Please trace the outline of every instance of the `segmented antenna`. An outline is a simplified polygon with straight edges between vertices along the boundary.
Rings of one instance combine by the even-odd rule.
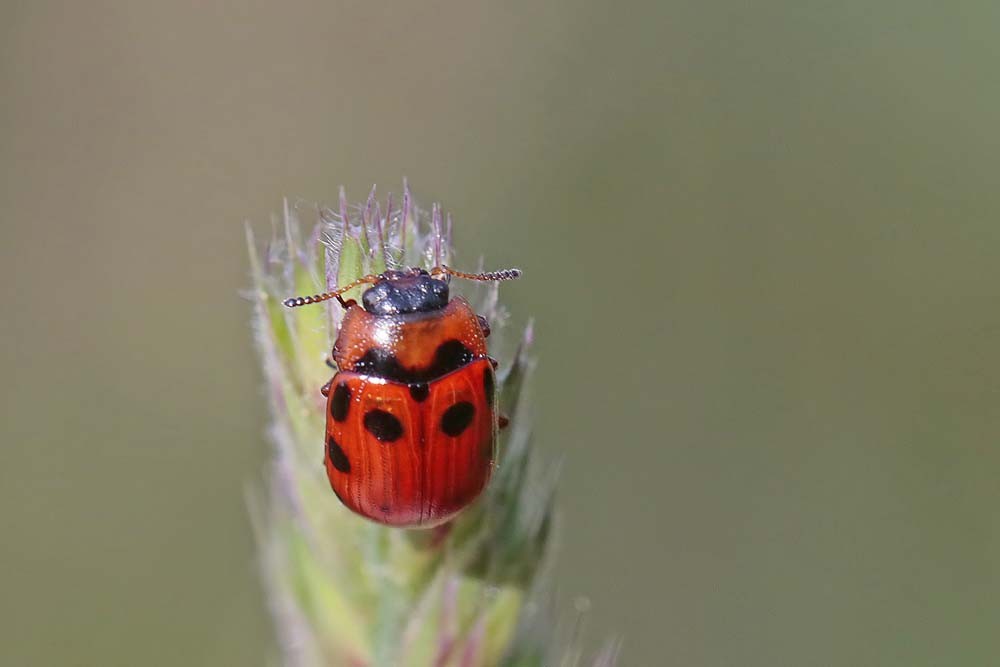
[[[319,303],[335,297],[344,308],[349,307],[350,303],[343,300],[340,295],[363,284],[372,284],[388,279],[384,273],[377,275],[367,275],[335,290],[320,294],[309,296],[300,296],[287,298],[281,303],[286,307],[290,308]],[[512,268],[489,272],[477,273],[468,273],[455,270],[443,264],[432,268],[429,275],[433,276],[446,275],[476,281],[503,281],[512,280],[520,277],[521,273],[520,269]],[[411,271],[418,271],[418,269],[411,269]]]
[[[516,279],[521,276],[521,270],[516,268],[512,268],[495,271],[479,273],[468,273],[455,270],[443,264],[435,267],[430,271],[431,275],[438,275],[445,274],[456,277],[470,280],[481,281],[506,281]]]
[[[333,298],[337,298],[341,305],[347,309],[348,303],[343,300],[340,295],[350,290],[363,284],[372,284],[377,282],[381,277],[377,275],[367,275],[337,289],[319,295],[291,297],[284,300],[282,304],[289,308],[297,307],[325,301]]]

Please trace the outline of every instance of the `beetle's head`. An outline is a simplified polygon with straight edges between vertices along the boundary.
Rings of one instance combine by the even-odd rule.
[[[433,277],[425,270],[418,268],[410,268],[402,270],[388,270],[381,274],[378,281],[363,293],[362,302],[365,311],[378,315],[392,315],[439,310],[447,305],[449,298],[449,287],[446,280]]]

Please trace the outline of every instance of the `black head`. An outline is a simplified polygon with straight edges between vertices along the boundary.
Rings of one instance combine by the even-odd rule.
[[[417,268],[402,270],[387,270],[373,286],[365,291],[362,297],[363,306],[366,311],[378,315],[392,315],[439,310],[446,306],[449,299],[449,289],[446,281],[431,277],[427,271]]]

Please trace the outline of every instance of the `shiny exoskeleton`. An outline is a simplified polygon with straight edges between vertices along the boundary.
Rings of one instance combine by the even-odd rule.
[[[377,522],[394,526],[429,527],[448,521],[480,495],[488,483],[495,464],[497,435],[502,420],[497,410],[495,363],[487,354],[488,325],[462,297],[449,298],[448,278],[452,275],[479,280],[504,280],[518,277],[518,270],[468,275],[440,266],[429,272],[415,268],[367,277],[327,294],[287,299],[284,305],[297,306],[337,297],[346,310],[332,353],[338,371],[322,390],[327,399],[326,441],[324,463],[334,493],[352,511]],[[365,282],[373,285],[364,292],[361,304],[341,300],[340,293]]]

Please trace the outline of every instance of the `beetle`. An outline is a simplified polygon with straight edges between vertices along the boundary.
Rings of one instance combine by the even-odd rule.
[[[470,274],[440,264],[429,271],[415,267],[366,276],[327,293],[285,299],[283,306],[297,307],[336,298],[345,312],[331,355],[338,371],[320,391],[327,399],[324,464],[333,492],[350,510],[377,523],[402,527],[431,527],[448,522],[483,492],[495,466],[498,430],[507,422],[498,412],[494,361],[487,353],[488,322],[461,296],[448,298],[451,277],[482,281],[503,281],[520,277],[519,269]],[[364,284],[371,284],[363,293],[360,304],[341,295]]]

